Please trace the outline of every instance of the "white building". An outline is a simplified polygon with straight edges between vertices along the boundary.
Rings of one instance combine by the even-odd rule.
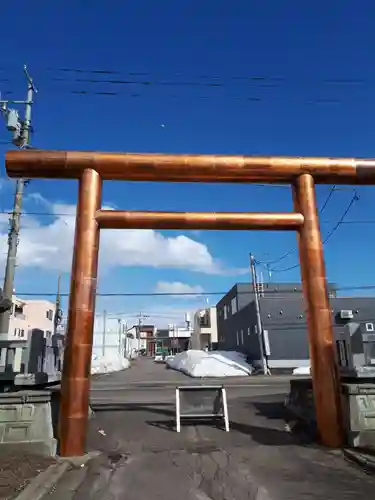
[[[198,310],[194,315],[194,337],[198,344],[197,347],[202,349],[209,348],[214,344],[218,342],[217,318],[217,314],[216,307],[204,308],[206,309]]]
[[[169,338],[190,338],[193,332],[193,328],[188,325],[186,326],[179,326],[170,324],[169,326],[168,324],[168,332]]]
[[[93,342],[93,355],[100,357],[109,357],[119,355],[124,356],[129,358],[134,357],[136,351],[142,348],[144,343],[146,346],[146,339],[137,339],[136,327],[129,328],[127,321],[119,318],[104,314],[96,314],[94,323]]]
[[[39,329],[44,331],[46,337],[50,338],[54,331],[54,320],[56,308],[55,303],[45,300],[26,300],[13,296],[12,300],[13,304],[10,317],[8,334],[1,333],[0,336],[1,340],[7,340],[11,341],[20,340],[24,341],[28,339],[28,332],[32,329]]]

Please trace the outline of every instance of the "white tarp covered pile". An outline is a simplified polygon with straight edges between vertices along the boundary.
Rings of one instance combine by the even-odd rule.
[[[167,359],[166,362],[169,367],[182,372],[192,377],[226,377],[251,375],[252,371],[252,367],[247,363],[244,355],[234,351],[215,351],[207,352],[199,350],[189,350],[175,355],[173,359]]]
[[[92,357],[91,368],[91,374],[96,374],[109,373],[123,370],[129,368],[130,364],[129,360],[123,357],[121,357],[119,353],[110,352],[104,356],[98,356],[94,354]]]
[[[310,375],[310,366],[301,366],[303,367],[298,367],[294,369],[292,374],[295,375]]]

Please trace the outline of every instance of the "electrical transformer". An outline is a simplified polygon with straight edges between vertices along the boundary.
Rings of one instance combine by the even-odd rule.
[[[347,378],[375,378],[375,323],[369,322],[360,323],[358,322],[349,322],[335,332],[339,367],[341,376]]]

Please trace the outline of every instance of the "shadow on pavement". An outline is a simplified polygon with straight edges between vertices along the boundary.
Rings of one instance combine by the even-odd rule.
[[[290,428],[290,433],[299,444],[317,444],[318,438],[317,429],[298,419],[287,409],[283,403],[279,402],[252,402],[251,406],[252,406],[257,410],[257,414],[271,420],[281,420]]]
[[[194,426],[207,427],[214,428],[223,432],[225,432],[222,422],[222,418],[215,419],[207,417],[207,420],[201,419],[196,419],[190,418],[185,420],[181,420],[181,428],[190,426]],[[146,421],[147,425],[165,430],[176,432],[176,423],[174,418],[169,420]]]
[[[264,427],[252,425],[231,421],[230,426],[231,431],[235,431],[245,435],[249,435],[252,439],[260,444],[269,446],[271,445],[275,446],[295,444],[295,441],[292,435],[284,430],[280,430],[268,427]]]
[[[303,430],[299,428],[299,424],[294,421],[282,402],[278,401],[246,401],[241,404],[230,418],[230,432],[238,434],[249,436],[253,441],[262,445],[273,446],[280,446],[296,444],[301,445],[313,445],[316,441]],[[173,403],[120,403],[106,402],[91,405],[94,413],[127,412],[140,412],[139,420],[148,426],[175,433],[176,429],[175,416],[175,407]],[[205,419],[190,419],[180,421],[182,426],[210,427],[225,434],[221,418],[215,421],[211,418]],[[152,414],[164,417],[156,420],[152,418]]]
[[[282,402],[260,402],[255,401],[246,405],[249,407],[253,407],[257,410],[258,414],[263,416],[269,419],[282,419],[284,420],[287,415],[287,410]]]
[[[159,414],[169,416],[175,415],[174,406],[168,403],[158,403],[154,405],[147,404],[141,403],[142,404],[134,403],[101,403],[99,404],[93,404],[91,407],[94,412],[110,412],[114,411],[125,412],[143,412]]]

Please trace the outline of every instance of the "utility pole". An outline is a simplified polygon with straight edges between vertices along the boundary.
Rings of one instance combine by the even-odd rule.
[[[128,326],[127,322],[125,320],[125,324],[122,324],[122,333],[124,336],[124,357],[127,358],[127,348],[128,348],[127,344]]]
[[[0,100],[0,108],[5,118],[8,130],[13,133],[12,143],[21,148],[28,148],[30,144],[31,133],[32,129],[31,124],[31,113],[34,95],[37,91],[29,74],[25,65],[24,71],[28,84],[26,101],[8,101]],[[25,184],[28,182],[24,179],[18,179],[16,185],[16,191],[14,201],[14,205],[10,221],[10,227],[8,239],[8,249],[3,290],[4,296],[10,300],[12,299],[14,288],[14,282],[16,263],[17,249],[19,241],[20,219],[21,215],[24,190]],[[10,310],[0,315],[0,333],[8,333],[11,312]],[[9,108],[9,104],[25,104],[25,109],[24,120],[21,120],[17,110]]]
[[[58,325],[61,323],[62,319],[61,298],[61,272],[58,277],[57,292],[56,296],[54,326],[54,334],[58,333],[57,332]]]
[[[117,319],[118,323],[118,332],[119,352],[120,357],[122,357],[122,327],[122,322],[120,318]]]
[[[106,334],[107,320],[107,312],[105,309],[103,312],[103,327],[102,346],[102,355],[104,358],[105,354]]]
[[[264,375],[269,374],[269,371],[264,351],[264,335],[263,328],[260,311],[259,296],[258,290],[258,286],[256,274],[255,261],[254,257],[250,252],[250,263],[252,279],[253,291],[254,289],[255,303],[256,316],[257,324],[257,336],[258,334],[260,352],[262,367]]]
[[[139,355],[140,347],[140,330],[142,325],[142,321],[144,318],[148,318],[149,316],[144,314],[141,312],[140,312],[137,317],[138,317],[138,352]]]

